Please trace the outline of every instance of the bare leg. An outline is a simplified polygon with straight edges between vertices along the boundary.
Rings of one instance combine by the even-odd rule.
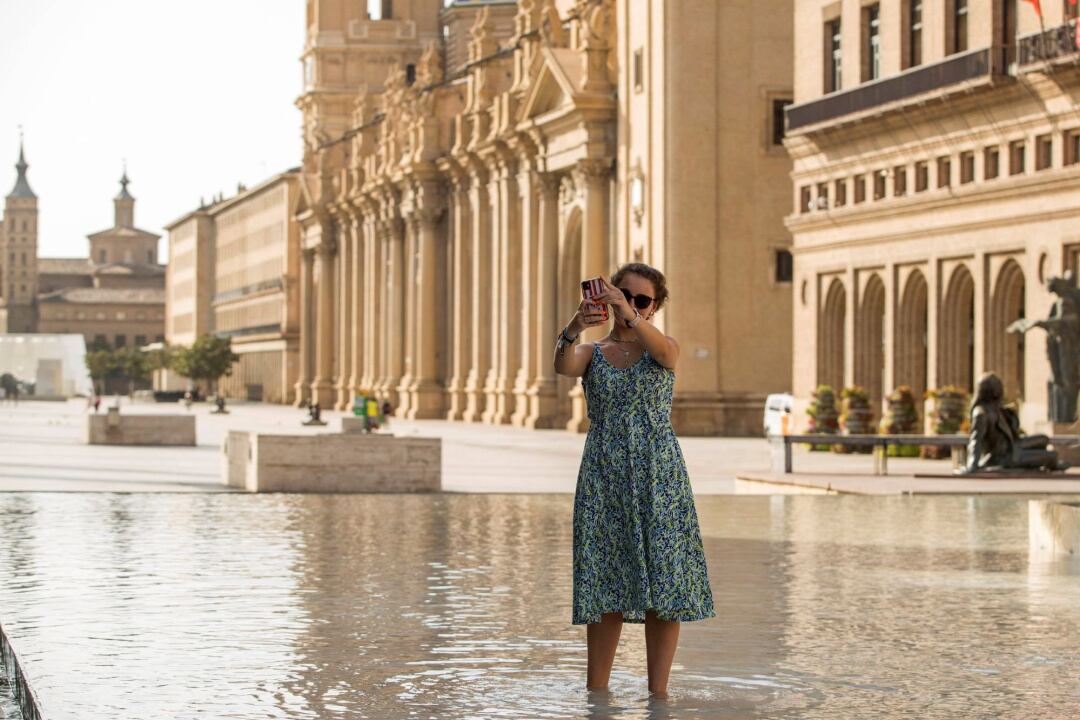
[[[623,621],[621,612],[602,614],[600,623],[588,624],[587,629],[588,664],[587,669],[587,688],[597,690],[607,688],[621,632]]]
[[[648,673],[649,694],[659,698],[666,698],[670,672],[678,641],[680,626],[679,621],[667,621],[659,619],[653,611],[647,611],[645,621],[645,631]]]

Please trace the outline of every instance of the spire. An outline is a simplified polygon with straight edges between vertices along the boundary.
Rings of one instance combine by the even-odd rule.
[[[116,199],[135,200],[128,191],[127,187],[130,182],[126,170],[126,159],[123,164],[123,173],[120,181],[121,187],[121,191]]]
[[[22,134],[20,129],[20,144],[19,159],[15,166],[18,173],[16,182],[14,187],[7,197],[11,198],[37,198],[27,180],[26,172],[29,166],[25,159]]]

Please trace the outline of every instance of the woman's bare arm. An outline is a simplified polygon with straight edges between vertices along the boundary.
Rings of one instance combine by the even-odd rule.
[[[585,343],[577,345],[571,342],[566,342],[561,336],[556,341],[554,360],[554,368],[557,374],[573,377],[582,377],[587,371],[593,351],[593,343]],[[583,300],[576,313],[563,332],[575,341],[584,329],[604,324],[605,320],[603,311],[597,311],[594,301],[587,304]]]

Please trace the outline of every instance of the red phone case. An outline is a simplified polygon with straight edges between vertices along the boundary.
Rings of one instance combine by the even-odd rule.
[[[582,296],[585,301],[604,293],[604,285],[601,277],[596,277],[591,279],[582,281],[581,286]],[[608,321],[608,307],[606,303],[589,303],[594,307],[599,308],[603,315],[603,321]]]

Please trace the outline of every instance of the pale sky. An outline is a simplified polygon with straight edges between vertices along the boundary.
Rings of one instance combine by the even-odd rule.
[[[136,226],[165,236],[162,225],[197,207],[200,199],[221,192],[234,195],[238,181],[250,187],[269,176],[301,163],[300,114],[293,104],[301,88],[300,56],[304,38],[304,0],[0,0],[0,196],[6,196],[15,182],[19,124],[24,128],[30,184],[39,199],[39,255],[43,257],[86,257],[88,250],[86,235],[112,226],[112,206],[126,157],[131,191],[136,198]],[[164,263],[166,247],[163,237],[160,255]]]

